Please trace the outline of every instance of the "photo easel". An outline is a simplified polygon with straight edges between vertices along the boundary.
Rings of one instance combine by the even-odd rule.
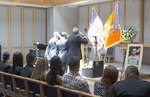
[[[133,65],[137,67],[140,73],[141,68],[143,53],[143,44],[133,44],[135,43],[130,44],[130,42],[128,42],[124,44],[124,47],[123,45],[119,48],[123,50],[124,57],[123,62],[121,73],[120,80],[122,79],[124,70],[128,67],[128,66]],[[130,47],[135,47],[140,49],[139,57],[138,60],[139,58],[138,62],[139,60],[138,64],[136,61],[137,64],[130,63],[129,53],[130,51]]]
[[[123,52],[123,62],[121,72],[120,81],[122,79],[124,70],[125,62],[126,54],[127,48],[129,43],[132,43],[129,41],[125,41],[127,42],[121,42],[120,44],[120,48]]]

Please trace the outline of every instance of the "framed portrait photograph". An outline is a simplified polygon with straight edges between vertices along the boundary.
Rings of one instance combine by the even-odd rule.
[[[124,71],[128,66],[133,65],[137,67],[138,67],[138,68],[140,72],[142,62],[143,52],[143,44],[128,44],[128,49],[127,47],[125,62],[125,66]]]

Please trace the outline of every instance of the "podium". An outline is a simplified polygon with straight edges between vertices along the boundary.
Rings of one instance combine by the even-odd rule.
[[[29,53],[33,54],[35,57],[44,57],[45,51],[46,50],[33,49],[29,49]]]
[[[93,68],[82,68],[82,75],[86,77],[92,77],[90,78],[101,77],[102,76],[104,65],[104,61],[93,61]]]
[[[97,61],[93,61],[92,67],[94,68],[82,68],[82,75],[86,77],[91,77],[92,78],[97,77],[101,77],[103,72],[104,65],[104,61],[98,61],[99,58],[98,55],[97,47],[98,43],[97,40],[97,36],[93,36],[93,37],[95,40],[94,44],[95,42],[95,52],[96,50],[95,55],[95,60],[97,60]]]
[[[29,49],[29,53],[30,53],[36,56],[37,57],[44,57],[44,56],[46,49],[47,45],[40,43],[34,45],[36,45],[36,48],[34,49]]]

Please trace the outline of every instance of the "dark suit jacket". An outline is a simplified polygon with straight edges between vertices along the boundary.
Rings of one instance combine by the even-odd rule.
[[[21,75],[21,72],[23,68],[24,67],[18,66],[15,68],[15,70],[14,74],[19,75]]]
[[[25,77],[29,77],[30,78],[32,73],[34,69],[33,65],[29,64],[28,64],[24,67],[23,68],[21,71],[21,76]]]
[[[150,97],[150,82],[140,80],[138,77],[134,76],[130,77],[128,77],[128,79],[121,81],[117,82],[113,87],[113,91],[114,97]]]
[[[68,61],[69,61],[71,57],[75,56],[81,59],[82,59],[82,56],[80,47],[82,43],[85,44],[89,43],[88,42],[87,38],[84,36],[78,35],[77,36],[74,32],[68,39],[66,43],[67,53],[67,57]]]
[[[7,73],[11,71],[11,66],[6,62],[0,62],[0,71],[7,72]]]

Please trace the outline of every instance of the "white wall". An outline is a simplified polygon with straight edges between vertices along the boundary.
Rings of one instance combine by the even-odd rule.
[[[150,42],[149,34],[150,32],[149,33],[150,27],[150,9],[149,11],[150,7],[150,0],[144,0],[144,43],[149,44]]]
[[[71,8],[61,7],[57,7],[55,8],[54,9],[54,31],[57,30],[58,31],[62,31],[71,32],[73,27],[78,25],[78,12],[77,8]]]
[[[51,36],[52,38],[53,26],[53,8],[48,8],[47,11],[47,42],[50,38]]]
[[[48,35],[50,35],[50,37],[48,37],[48,39],[52,37],[54,31],[58,31],[60,32],[64,31],[68,33],[72,32],[72,28],[75,26],[78,26],[78,10],[77,8],[61,7],[52,7],[54,8],[49,8],[47,11],[47,27]]]

